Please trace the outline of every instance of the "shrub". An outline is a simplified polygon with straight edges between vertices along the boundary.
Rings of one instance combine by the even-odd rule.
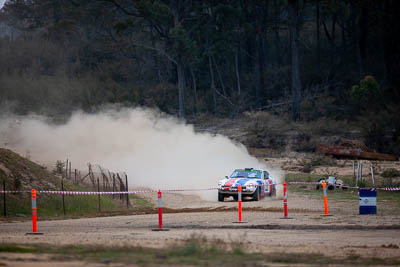
[[[57,160],[55,165],[54,174],[59,174],[59,175],[63,174],[63,172],[65,164],[63,161],[59,160]]]
[[[354,85],[351,89],[350,95],[352,99],[360,102],[368,102],[377,96],[379,92],[380,87],[378,83],[374,77],[370,75],[366,75],[360,82],[360,85]]]
[[[391,178],[400,177],[400,171],[396,169],[392,168],[391,168],[384,170],[381,174],[382,177],[387,178]]]
[[[367,184],[366,180],[358,180],[357,186],[361,188],[365,188]]]
[[[305,163],[303,166],[302,172],[307,173],[311,173],[311,172],[313,169],[313,167],[311,163]]]

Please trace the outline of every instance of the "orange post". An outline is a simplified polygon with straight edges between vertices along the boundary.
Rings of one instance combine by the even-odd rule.
[[[324,197],[324,214],[325,216],[328,215],[328,208],[327,193],[326,183],[324,180],[322,184],[324,196],[323,199]]]
[[[162,194],[160,190],[158,190],[158,223],[158,228],[152,229],[152,231],[169,231],[169,229],[163,228],[162,213]]]
[[[283,194],[284,210],[284,218],[287,218],[288,216],[287,200],[287,185],[286,181],[284,181],[283,186]]]
[[[162,194],[160,190],[158,192],[158,209],[159,225],[159,229],[162,229],[163,225],[162,224]]]
[[[37,215],[36,198],[36,189],[32,189],[31,196],[32,194],[32,223],[33,233],[37,233]]]
[[[242,198],[241,194],[242,190],[240,183],[238,186],[238,210],[239,222],[242,222]]]

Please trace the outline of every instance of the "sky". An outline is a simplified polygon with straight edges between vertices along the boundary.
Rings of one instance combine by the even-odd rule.
[[[0,0],[0,10],[2,8],[6,0]]]

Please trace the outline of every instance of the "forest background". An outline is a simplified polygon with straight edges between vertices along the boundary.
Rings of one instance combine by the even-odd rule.
[[[144,106],[152,107],[190,122],[206,118],[236,118],[245,112],[268,111],[291,120],[305,123],[325,119],[356,123],[363,129],[363,139],[369,147],[378,151],[400,155],[400,69],[400,21],[397,17],[400,12],[400,1],[392,0],[210,0],[203,1],[185,0],[7,0],[0,12],[0,98],[1,110],[23,115],[31,113],[43,114],[61,121],[78,109],[93,113],[109,103],[130,107]]]

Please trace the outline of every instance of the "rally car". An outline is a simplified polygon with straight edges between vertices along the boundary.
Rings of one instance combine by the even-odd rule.
[[[218,182],[218,201],[224,201],[225,198],[232,196],[234,200],[238,200],[238,185],[240,184],[242,188],[242,198],[247,196],[252,197],[254,201],[259,201],[262,197],[267,195],[270,196],[275,192],[275,182],[270,176],[268,172],[264,170],[255,169],[251,168],[247,168],[243,169],[235,169],[230,177],[226,177]]]

